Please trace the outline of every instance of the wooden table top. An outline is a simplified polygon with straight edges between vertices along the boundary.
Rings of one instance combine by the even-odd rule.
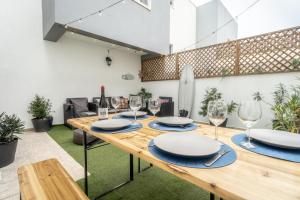
[[[153,129],[148,126],[148,123],[154,119],[154,117],[138,121],[143,124],[143,128],[129,133],[113,134],[103,134],[91,131],[90,127],[92,122],[97,121],[99,117],[87,117],[67,120],[69,124],[112,144],[117,147],[142,159],[151,163],[156,166],[196,185],[225,199],[243,199],[266,200],[274,199],[283,200],[300,200],[300,164],[277,159],[257,154],[246,150],[237,146],[231,141],[231,137],[236,134],[241,132],[241,130],[226,128],[218,128],[219,139],[233,148],[237,154],[237,160],[232,164],[225,167],[213,169],[201,169],[182,167],[167,163],[156,158],[148,150],[148,144],[151,139],[166,132]],[[214,127],[204,124],[198,124],[197,133],[213,138],[214,132]]]

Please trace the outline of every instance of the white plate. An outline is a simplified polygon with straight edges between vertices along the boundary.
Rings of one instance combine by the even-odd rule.
[[[95,122],[92,125],[92,127],[99,128],[105,130],[114,130],[123,128],[129,126],[132,122],[130,120],[124,119],[109,119],[107,120],[103,120]]]
[[[189,118],[181,117],[161,117],[157,119],[157,122],[171,126],[183,126],[188,124],[193,123],[193,120]]]
[[[135,112],[133,111],[129,111],[127,112],[123,112],[119,114],[126,117],[134,117],[135,116]],[[138,117],[145,116],[147,113],[146,112],[138,111],[136,113],[137,118]]]
[[[215,140],[208,138],[208,137],[195,134],[191,133],[166,133],[154,138],[154,144],[160,149],[166,152],[171,153],[176,155],[194,157],[210,156],[217,153],[220,149],[221,147],[219,142]]]
[[[250,136],[253,139],[269,145],[278,147],[282,148],[291,149],[300,149],[300,134],[290,133],[290,132],[274,130],[266,129],[251,129]]]

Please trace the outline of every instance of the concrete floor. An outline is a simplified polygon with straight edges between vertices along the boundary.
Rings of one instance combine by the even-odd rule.
[[[10,164],[10,165],[0,169],[0,200],[19,200],[19,189],[17,171],[18,167],[27,164],[51,158],[57,158],[68,172],[72,176],[74,180],[78,180],[83,178],[83,169],[81,165],[76,161],[67,153],[46,133],[27,132],[19,136],[21,138],[18,142],[17,150],[15,159],[14,163]]]

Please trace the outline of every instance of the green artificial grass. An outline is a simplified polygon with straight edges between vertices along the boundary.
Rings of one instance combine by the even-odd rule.
[[[137,172],[137,158],[134,158],[134,181],[133,181],[119,189],[101,198],[104,200],[117,200],[121,199],[128,200],[151,200],[191,200],[195,199],[200,200],[209,199],[209,194],[205,191],[160,169],[156,167],[153,167],[139,174]],[[129,179],[129,154],[122,151],[112,145],[107,145],[96,149],[88,151],[88,170],[91,175],[89,177],[89,197],[92,199],[98,195]],[[54,126],[50,132],[49,130],[49,135],[67,152],[77,161],[83,166],[83,147],[72,143],[72,130],[67,128],[64,126]],[[78,181],[79,185],[83,188],[84,178]],[[145,162],[142,162],[142,167],[148,166],[149,164]]]

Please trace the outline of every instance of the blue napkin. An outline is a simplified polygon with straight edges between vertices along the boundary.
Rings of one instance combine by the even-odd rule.
[[[126,119],[133,120],[136,118],[127,116],[120,115],[116,115],[111,118],[116,119]],[[148,115],[145,115],[141,116],[137,116],[137,118],[135,119],[139,120],[146,119],[150,116]]]
[[[175,131],[180,132],[191,131],[197,129],[197,125],[193,123],[186,125],[182,127],[168,126],[164,124],[158,123],[157,121],[153,121],[149,123],[149,127],[153,128],[154,129],[165,131]]]

